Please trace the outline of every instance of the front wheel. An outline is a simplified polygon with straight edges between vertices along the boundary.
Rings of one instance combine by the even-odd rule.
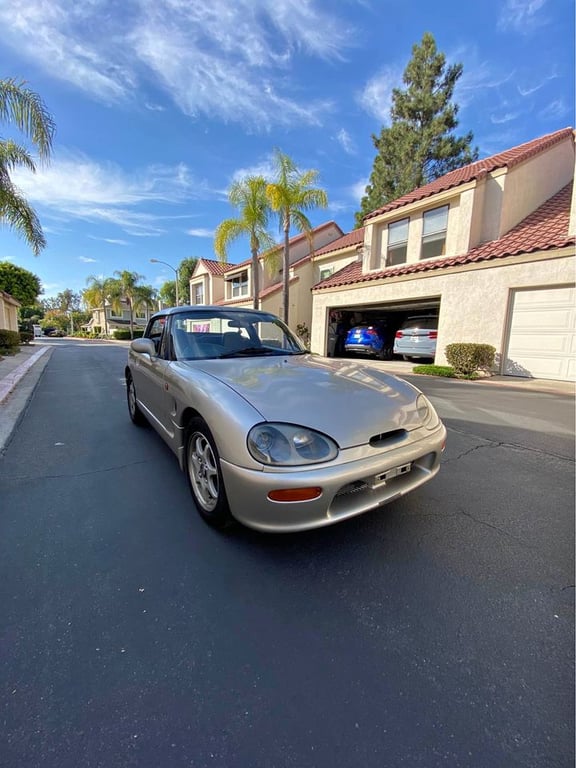
[[[137,403],[136,391],[132,377],[129,373],[126,378],[127,398],[128,407],[130,418],[135,425],[142,426],[146,424],[146,420]]]
[[[189,426],[186,453],[186,469],[190,488],[200,514],[207,523],[216,528],[223,528],[229,525],[233,519],[230,512],[223,481],[218,451],[213,437],[205,421],[200,418],[193,418]]]

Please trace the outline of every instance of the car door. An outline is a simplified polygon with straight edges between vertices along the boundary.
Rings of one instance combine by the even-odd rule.
[[[147,416],[157,430],[167,438],[171,436],[173,432],[170,421],[167,417],[167,397],[165,389],[166,371],[171,359],[169,328],[169,315],[158,315],[151,320],[143,337],[153,340],[156,350],[156,355],[151,355],[140,353],[134,354],[134,363],[132,367],[132,373],[138,399]]]

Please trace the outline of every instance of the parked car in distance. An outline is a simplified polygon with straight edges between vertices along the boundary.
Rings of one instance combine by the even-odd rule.
[[[438,317],[433,315],[421,315],[407,318],[395,335],[393,351],[395,355],[402,355],[405,360],[426,358],[431,360],[435,359],[438,330]]]
[[[346,353],[351,353],[368,355],[382,359],[391,358],[392,350],[389,344],[387,344],[387,330],[381,325],[376,323],[374,324],[360,324],[350,329],[348,332],[345,340],[344,349]]]
[[[142,338],[131,342],[125,373],[129,416],[136,425],[149,422],[172,449],[187,477],[198,512],[209,524],[222,528],[234,519],[253,528],[268,532],[297,531],[328,525],[378,507],[404,495],[432,479],[438,471],[447,433],[429,400],[412,385],[371,366],[311,355],[286,325],[274,315],[251,309],[189,306],[166,309],[152,315]]]

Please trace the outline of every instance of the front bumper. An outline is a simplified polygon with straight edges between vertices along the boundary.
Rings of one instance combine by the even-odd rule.
[[[276,471],[267,468],[263,471],[247,469],[222,460],[221,467],[230,509],[234,517],[246,526],[268,532],[281,532],[300,531],[329,525],[386,504],[406,494],[430,480],[439,471],[441,454],[446,440],[446,429],[441,423],[437,429],[419,439],[376,454],[351,461],[290,471]],[[272,490],[316,487],[322,487],[322,495],[310,501],[280,502],[270,500],[267,495]],[[375,478],[389,471],[409,464],[411,469],[381,483],[374,483]]]

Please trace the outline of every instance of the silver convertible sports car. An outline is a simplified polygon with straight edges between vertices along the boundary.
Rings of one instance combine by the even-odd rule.
[[[134,424],[150,423],[173,450],[187,476],[199,512],[208,523],[221,528],[234,519],[262,531],[298,531],[327,525],[384,505],[429,481],[438,471],[447,433],[431,404],[415,387],[376,368],[353,361],[328,359],[308,352],[290,329],[271,313],[239,308],[192,306],[167,309],[152,315],[143,337],[131,343],[125,372],[129,413]]]

